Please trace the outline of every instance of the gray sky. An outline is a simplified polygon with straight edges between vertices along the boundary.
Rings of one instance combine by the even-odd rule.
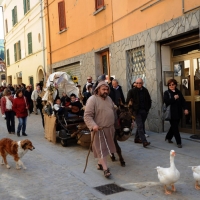
[[[3,20],[2,11],[2,7],[0,7],[0,39],[4,39],[3,26]]]

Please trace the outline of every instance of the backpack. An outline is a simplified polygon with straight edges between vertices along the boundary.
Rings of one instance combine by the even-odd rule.
[[[6,100],[6,109],[8,110],[12,110],[12,102],[7,98],[9,97],[5,96]]]

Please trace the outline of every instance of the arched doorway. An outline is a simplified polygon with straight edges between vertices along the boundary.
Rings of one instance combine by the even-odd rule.
[[[37,73],[38,83],[40,83],[41,89],[43,87],[44,81],[44,72],[42,67],[41,65],[38,69]]]

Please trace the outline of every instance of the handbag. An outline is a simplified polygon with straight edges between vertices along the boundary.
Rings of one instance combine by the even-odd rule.
[[[171,120],[171,105],[166,106],[165,102],[163,105],[163,109],[162,120],[167,121]],[[168,90],[169,97],[171,100],[171,95]]]

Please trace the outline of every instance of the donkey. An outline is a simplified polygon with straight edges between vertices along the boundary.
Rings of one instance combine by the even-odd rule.
[[[117,111],[118,120],[118,124],[115,125],[115,132],[114,141],[116,149],[117,154],[118,154],[121,165],[122,166],[124,167],[125,166],[125,162],[122,156],[121,149],[118,143],[118,141],[124,141],[128,139],[130,137],[132,129],[132,115],[130,110],[128,106],[125,106],[122,104],[121,103]],[[111,160],[114,161],[116,160],[115,157],[114,153],[112,153]]]

